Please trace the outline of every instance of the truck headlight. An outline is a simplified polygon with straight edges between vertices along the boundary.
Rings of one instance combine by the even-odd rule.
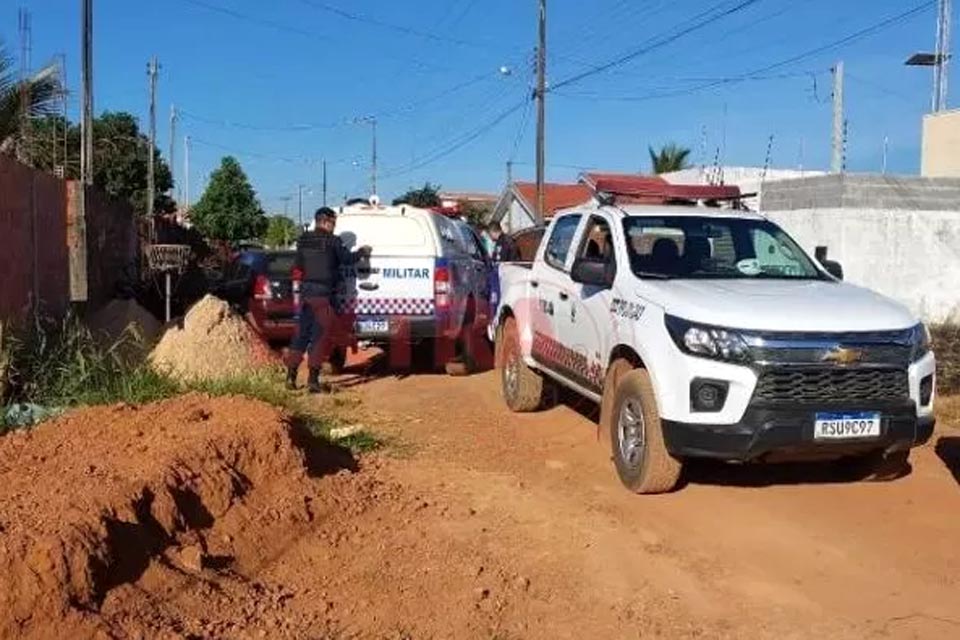
[[[920,323],[913,327],[911,339],[912,345],[911,361],[915,362],[921,359],[931,351],[931,334],[925,324]]]
[[[747,362],[750,358],[749,348],[741,335],[735,330],[712,326],[695,324],[680,318],[667,315],[665,319],[666,328],[681,351],[692,355],[730,362]]]

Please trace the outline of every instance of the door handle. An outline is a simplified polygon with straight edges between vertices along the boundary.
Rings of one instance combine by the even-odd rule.
[[[368,291],[373,291],[379,288],[379,284],[373,283],[365,282],[358,285],[359,288]]]
[[[539,282],[537,281],[532,281],[531,280],[530,285],[532,288],[538,288],[539,286]]]
[[[567,301],[569,298],[569,294],[565,292],[561,292],[560,291],[559,296],[562,301]]]

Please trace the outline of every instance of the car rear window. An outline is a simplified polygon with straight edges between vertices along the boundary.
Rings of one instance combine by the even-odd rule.
[[[270,277],[279,278],[290,277],[294,265],[295,255],[293,252],[280,254],[273,254],[269,256],[267,272]]]
[[[344,241],[348,248],[367,245],[373,247],[376,252],[388,251],[390,247],[403,248],[405,252],[414,249],[422,249],[428,254],[434,250],[433,241],[420,219],[390,214],[392,215],[346,215],[338,218],[336,232]]]

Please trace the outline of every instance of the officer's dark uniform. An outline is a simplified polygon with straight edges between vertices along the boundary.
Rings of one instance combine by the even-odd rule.
[[[320,390],[319,376],[321,367],[330,355],[337,318],[333,300],[341,280],[342,268],[354,266],[357,255],[349,251],[339,237],[320,228],[321,220],[326,217],[335,218],[335,212],[327,207],[316,212],[316,230],[305,232],[298,240],[295,262],[295,267],[301,274],[299,321],[297,332],[289,348],[286,359],[288,387],[294,387],[298,368],[305,352],[308,353],[309,376],[308,381],[310,391],[316,392]]]

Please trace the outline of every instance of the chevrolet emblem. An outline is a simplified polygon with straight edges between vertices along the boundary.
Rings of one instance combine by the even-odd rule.
[[[822,361],[829,362],[842,366],[846,366],[859,363],[863,360],[864,354],[863,350],[839,347],[828,352],[822,357]]]

